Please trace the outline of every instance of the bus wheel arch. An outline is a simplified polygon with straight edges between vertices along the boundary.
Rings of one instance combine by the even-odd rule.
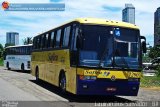
[[[38,66],[36,66],[35,73],[36,81],[39,81],[39,70]]]
[[[65,71],[63,70],[61,70],[59,74],[59,87],[64,94],[66,91],[66,78]]]

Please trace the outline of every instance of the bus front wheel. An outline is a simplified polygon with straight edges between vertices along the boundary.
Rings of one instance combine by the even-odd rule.
[[[61,73],[60,77],[59,78],[59,86],[62,92],[65,93],[66,91],[66,77],[64,73]]]
[[[36,74],[35,72],[36,81],[39,81],[39,72],[37,67],[36,70]]]

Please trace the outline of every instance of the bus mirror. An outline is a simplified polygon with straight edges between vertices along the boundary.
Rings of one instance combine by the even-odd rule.
[[[146,42],[144,40],[142,43],[142,49],[143,53],[146,53]]]

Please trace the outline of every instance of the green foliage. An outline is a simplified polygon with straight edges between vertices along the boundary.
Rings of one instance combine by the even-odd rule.
[[[0,66],[3,66],[3,58],[0,58]]]
[[[143,87],[160,87],[160,77],[158,76],[145,76],[141,78],[141,81],[140,86]]]
[[[147,56],[143,56],[142,58],[142,62],[146,62],[146,63],[151,61],[152,59],[151,58]]]
[[[11,46],[14,46],[14,44],[8,43],[7,44],[6,42],[5,47]]]
[[[0,59],[3,55],[3,51],[4,49],[1,43],[0,46]]]
[[[156,74],[159,78],[160,76],[160,66],[159,64],[157,68],[156,70],[157,70]]]
[[[32,37],[25,37],[27,38],[23,39],[23,44],[25,45],[34,43],[33,42],[33,41]]]
[[[149,57],[154,59],[155,58],[160,57],[160,46],[156,46],[150,49]]]

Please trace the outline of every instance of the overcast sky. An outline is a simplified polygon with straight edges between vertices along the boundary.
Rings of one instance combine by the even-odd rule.
[[[153,45],[154,23],[154,13],[159,6],[160,8],[160,1],[158,0],[33,0],[6,0],[10,3],[65,3],[65,11],[46,11],[44,12],[40,11],[34,12],[28,11],[24,12],[20,11],[16,12],[10,11],[4,11],[1,7],[0,12],[0,43],[5,44],[6,40],[6,32],[11,32],[9,31],[18,32],[20,37],[19,40],[20,44],[22,44],[22,39],[29,36],[32,37],[38,34],[48,30],[72,19],[80,17],[90,17],[103,18],[111,20],[116,20],[121,21],[122,19],[122,9],[124,9],[125,5],[125,3],[132,3],[134,6],[136,11],[135,16],[136,14],[136,25],[140,26],[141,34],[142,35],[146,36],[147,40],[150,44],[151,45]],[[3,1],[0,2],[1,4]]]

